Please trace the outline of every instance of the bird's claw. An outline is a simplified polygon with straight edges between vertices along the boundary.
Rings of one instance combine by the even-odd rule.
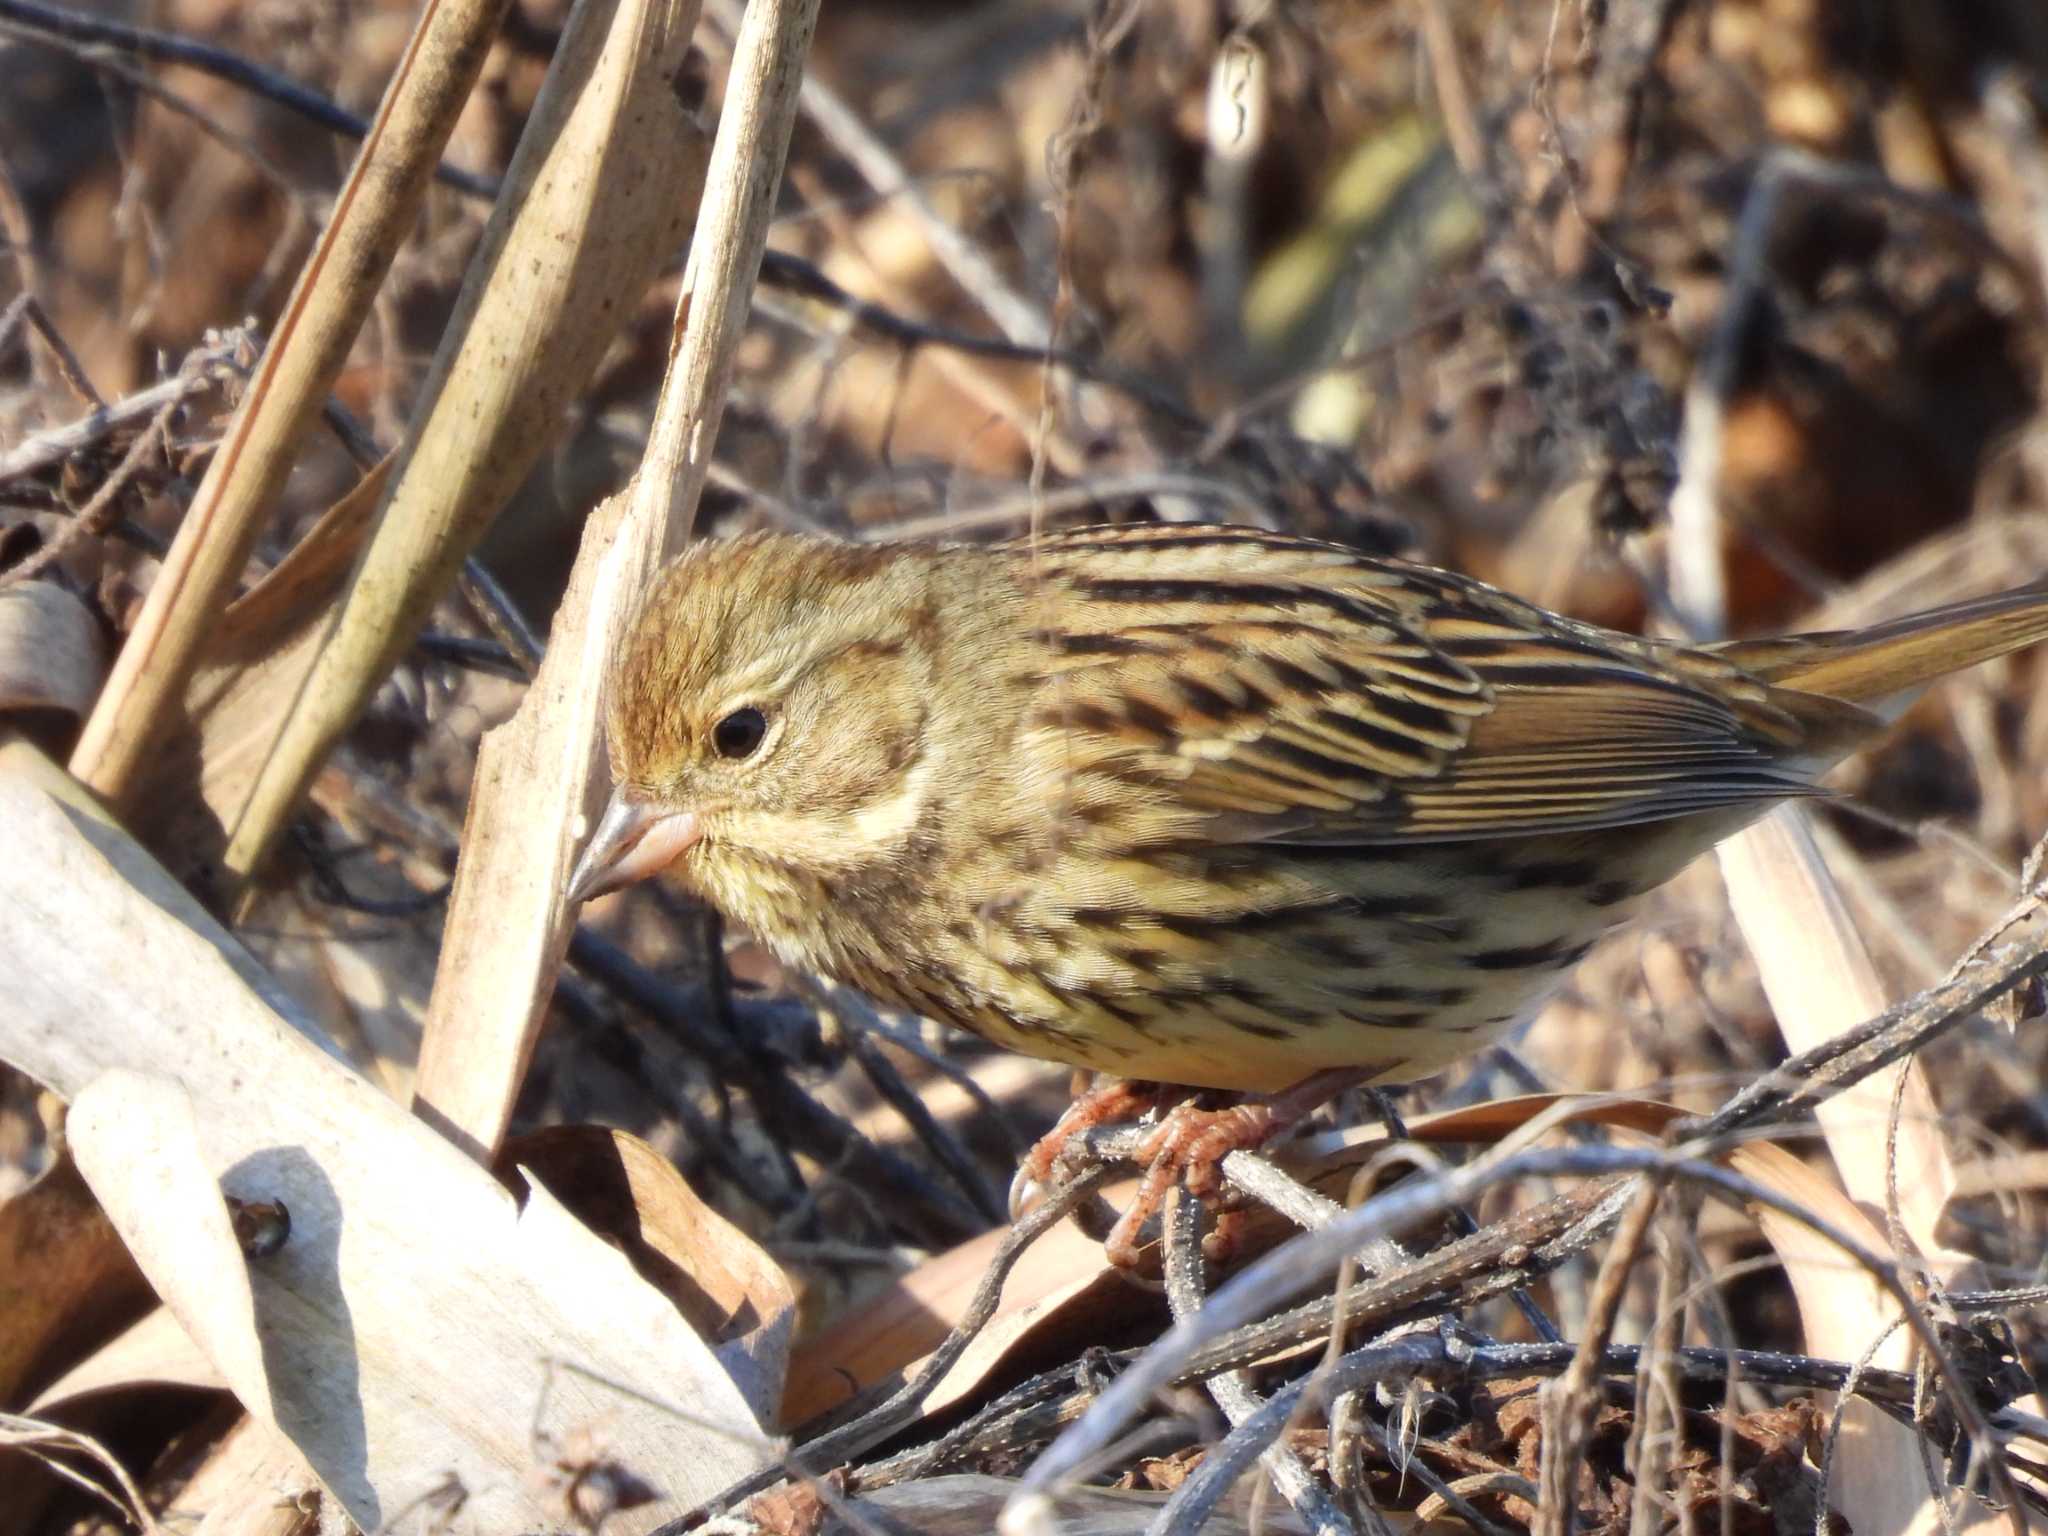
[[[1055,1183],[1057,1169],[1074,1161],[1083,1150],[1079,1138],[1099,1125],[1133,1121],[1156,1107],[1169,1090],[1157,1084],[1118,1080],[1099,1085],[1079,1096],[1025,1157],[1009,1191],[1009,1212],[1014,1221],[1045,1189]]]
[[[1142,1229],[1162,1207],[1169,1190],[1178,1182],[1192,1195],[1215,1206],[1224,1194],[1222,1163],[1232,1152],[1256,1149],[1289,1123],[1264,1099],[1212,1109],[1201,1108],[1190,1100],[1174,1105],[1135,1151],[1134,1160],[1146,1169],[1135,1197],[1104,1241],[1105,1256],[1114,1268],[1128,1272],[1138,1264]],[[1212,1261],[1226,1258],[1234,1246],[1232,1223],[1219,1218],[1203,1242],[1204,1252]]]

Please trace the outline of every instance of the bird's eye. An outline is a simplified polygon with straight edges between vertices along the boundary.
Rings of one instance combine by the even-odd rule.
[[[735,760],[745,759],[756,751],[766,734],[768,722],[763,711],[756,707],[746,706],[733,711],[718,722],[712,733],[712,744],[720,757]]]

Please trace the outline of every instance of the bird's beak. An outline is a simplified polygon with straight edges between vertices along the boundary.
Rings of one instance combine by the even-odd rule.
[[[672,810],[634,800],[621,790],[614,792],[571,877],[567,898],[571,906],[650,877],[676,860],[701,839],[703,828],[697,813]]]

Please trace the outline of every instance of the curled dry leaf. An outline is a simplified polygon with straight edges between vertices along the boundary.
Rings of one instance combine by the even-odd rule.
[[[106,661],[98,625],[80,598],[50,581],[26,581],[0,587],[0,713],[34,709],[58,710],[82,718],[91,708],[105,673]]]
[[[792,1427],[842,1405],[858,1392],[908,1368],[936,1348],[962,1316],[1007,1230],[995,1229],[924,1262],[880,1295],[853,1309],[805,1342],[794,1354],[782,1402],[782,1421]],[[1106,1266],[1100,1245],[1068,1220],[1058,1224],[1026,1249],[1009,1276],[997,1314],[927,1399],[924,1411],[933,1414],[972,1395],[1003,1361],[1026,1349],[1048,1360],[1070,1356],[1126,1324],[1163,1311],[1158,1297],[1130,1285]],[[1129,1198],[1135,1183],[1110,1190],[1112,1198]]]
[[[712,1342],[729,1372],[764,1420],[773,1413],[784,1376],[796,1296],[784,1272],[752,1239],[704,1202],[667,1158],[629,1132],[580,1125],[551,1127],[510,1140],[499,1158],[500,1173],[532,1174],[586,1225],[621,1248],[641,1276],[668,1297],[700,1336]]]

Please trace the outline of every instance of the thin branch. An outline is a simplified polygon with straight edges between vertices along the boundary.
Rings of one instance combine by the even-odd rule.
[[[1166,1292],[1175,1321],[1194,1317],[1203,1303],[1200,1202],[1179,1187],[1170,1192],[1163,1235]],[[1353,1527],[1333,1497],[1318,1484],[1301,1458],[1276,1435],[1258,1455],[1274,1485],[1316,1536],[1353,1536]],[[1206,1389],[1235,1430],[1260,1415],[1265,1407],[1242,1370],[1222,1371],[1203,1382]],[[1160,1536],[1189,1536],[1201,1527],[1209,1510],[1171,1512],[1163,1509],[1152,1529]],[[1219,1446],[1210,1459],[1228,1454]],[[1233,1458],[1232,1466],[1240,1472],[1244,1467]]]
[[[345,137],[360,140],[369,132],[367,121],[313,90],[233,52],[176,33],[131,26],[34,0],[0,0],[0,23],[27,40],[121,50],[154,62],[177,64],[233,84]],[[486,200],[496,199],[496,180],[444,165],[436,171],[436,179]]]
[[[167,407],[182,406],[224,383],[241,384],[253,362],[258,341],[249,331],[237,329],[212,334],[206,345],[190,353],[176,375],[62,425],[33,434],[0,455],[0,486],[44,471],[56,469],[76,455],[129,428],[147,424]]]
[[[1630,1148],[1586,1147],[1535,1149],[1486,1160],[1385,1191],[1321,1230],[1301,1234],[1240,1272],[1193,1317],[1178,1322],[1029,1469],[1007,1503],[1001,1526],[1005,1536],[1021,1536],[1046,1529],[1053,1492],[1118,1434],[1152,1393],[1171,1382],[1196,1350],[1264,1313],[1274,1301],[1325,1279],[1349,1253],[1370,1237],[1405,1230],[1497,1185],[1525,1179],[1646,1173],[1693,1182],[1722,1197],[1772,1208],[1812,1230],[1870,1273],[1895,1304],[1936,1364],[1961,1428],[1988,1455],[1992,1482],[2019,1536],[2018,1492],[1988,1433],[1988,1425],[1894,1261],[1809,1209],[1758,1183],[1694,1156]]]

